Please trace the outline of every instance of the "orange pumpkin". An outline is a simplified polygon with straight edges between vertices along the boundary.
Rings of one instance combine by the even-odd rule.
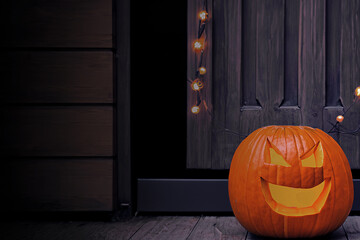
[[[341,148],[333,138],[319,129],[301,126],[268,126],[255,131],[246,138],[238,147],[233,157],[230,169],[228,186],[230,202],[234,213],[239,222],[249,231],[258,235],[281,238],[312,237],[326,234],[338,228],[345,220],[349,213],[352,206],[354,196],[351,170],[347,159]]]

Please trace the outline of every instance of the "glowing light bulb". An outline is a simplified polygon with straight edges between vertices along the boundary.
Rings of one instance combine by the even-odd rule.
[[[199,40],[196,40],[193,44],[193,48],[195,52],[199,52],[203,50],[204,46],[204,45],[203,41],[202,41],[198,39]]]
[[[360,86],[358,86],[355,90],[355,95],[358,97],[360,97]]]
[[[205,67],[201,67],[197,70],[199,70],[200,75],[202,75],[206,74],[206,68]]]
[[[206,11],[203,11],[199,12],[198,16],[201,21],[206,21],[208,17],[208,13]]]
[[[195,79],[192,83],[191,86],[194,91],[197,91],[201,90],[204,86],[203,82],[199,79]]]
[[[344,116],[340,115],[339,114],[336,118],[336,120],[340,123],[344,120]]]
[[[201,111],[200,110],[199,106],[195,106],[197,105],[193,106],[191,109],[191,111],[193,114],[197,114]]]

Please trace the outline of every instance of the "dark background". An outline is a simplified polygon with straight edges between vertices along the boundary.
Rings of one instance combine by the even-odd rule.
[[[131,2],[130,19],[130,75],[131,171],[117,163],[117,156],[122,150],[121,142],[116,142],[116,134],[124,134],[117,132],[119,118],[116,113],[124,102],[118,102],[123,89],[116,89],[127,73],[119,71],[115,74],[116,60],[111,57],[121,46],[117,46],[117,39],[122,35],[116,35],[121,23],[116,19],[128,19],[117,12],[113,1],[92,0],[86,3],[79,1],[70,2],[61,0],[51,1],[25,1],[6,2],[1,10],[1,24],[4,34],[0,42],[1,54],[1,129],[0,143],[2,166],[1,185],[4,197],[0,201],[6,207],[5,212],[34,211],[33,217],[41,212],[102,212],[116,209],[124,189],[117,186],[117,181],[125,175],[131,175],[132,203],[136,203],[136,179],[141,178],[227,178],[228,171],[194,170],[186,168],[186,134],[187,98],[186,94],[187,82],[186,76],[187,40],[187,1],[178,1],[175,6],[167,1],[149,1]],[[126,71],[126,67],[119,68]]]
[[[131,83],[132,155],[135,166],[134,171],[136,177],[143,178],[227,178],[228,170],[196,170],[186,169],[186,118],[187,114],[186,105],[186,92],[187,76],[186,72],[187,38],[187,1],[177,1],[175,5],[170,6],[168,1],[142,2],[132,3],[131,7],[131,69],[132,79]]]

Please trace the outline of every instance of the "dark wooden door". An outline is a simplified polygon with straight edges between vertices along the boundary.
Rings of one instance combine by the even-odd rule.
[[[360,1],[354,0],[243,0],[207,0],[210,21],[207,25],[207,44],[204,50],[208,72],[205,78],[205,87],[201,96],[208,108],[207,112],[202,101],[200,114],[192,114],[189,109],[195,104],[196,98],[192,89],[188,86],[187,151],[187,167],[202,169],[228,169],[235,150],[244,138],[256,129],[268,125],[305,125],[329,131],[331,127],[330,122],[335,123],[335,118],[352,104],[354,97],[354,90],[360,83],[360,22],[357,17],[360,10]],[[359,136],[342,134],[333,136],[340,144],[349,159],[352,169],[360,169]],[[203,8],[203,0],[188,0],[188,42],[190,46],[196,36],[198,27],[197,12]],[[356,129],[360,122],[360,104],[353,107],[346,115],[343,125],[350,129]],[[197,63],[195,54],[189,46],[188,55],[188,79],[194,79]]]

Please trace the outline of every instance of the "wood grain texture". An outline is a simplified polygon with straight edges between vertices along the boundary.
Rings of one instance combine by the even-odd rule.
[[[15,52],[9,53],[7,60],[11,71],[11,78],[8,82],[4,101],[10,102],[31,103],[113,103],[113,56],[112,52],[78,52],[68,51],[64,52],[54,51],[37,52],[33,51],[27,52]]]
[[[256,70],[256,97],[262,108],[259,119],[260,127],[268,125],[298,125],[300,122],[300,113],[297,105],[289,106],[281,106],[285,100],[284,91],[286,90],[284,81],[294,82],[297,80],[285,79],[284,60],[285,62],[285,41],[288,41],[290,45],[296,44],[297,38],[285,39],[285,9],[286,11],[285,1],[275,0],[273,1],[259,1],[257,14],[258,18],[257,27],[257,48],[256,53],[257,57]],[[289,13],[298,11],[298,6],[294,5]],[[257,129],[253,128],[249,133]],[[256,116],[247,119],[254,119]],[[287,77],[292,78],[288,74]]]
[[[299,6],[300,2],[296,0],[291,0],[289,1],[285,1],[285,9],[284,42],[284,93],[284,97],[281,106],[298,106],[298,64],[299,28],[299,18],[300,10]]]
[[[223,239],[246,240],[247,231],[239,223],[235,217],[213,217],[201,217],[195,228],[193,230],[188,238],[190,240],[208,240]]]
[[[70,1],[66,0],[46,1],[37,1],[33,0],[29,1],[21,0],[12,2],[11,11],[11,17],[7,23],[11,26],[9,34],[8,32],[10,42],[4,43],[8,46],[19,47],[87,47],[108,48],[112,47],[112,0],[92,0],[84,2],[80,0]]]
[[[13,109],[4,116],[9,118],[7,123],[7,127],[2,135],[2,142],[6,151],[9,155],[24,156],[113,156],[113,107],[97,106],[80,106],[74,107],[21,107]]]
[[[12,160],[10,164],[11,178],[10,184],[11,188],[11,199],[9,207],[12,211],[26,210],[39,211],[109,211],[113,210],[112,203],[113,159],[77,159],[34,159]]]
[[[288,46],[284,43],[287,24],[285,14],[286,8],[285,1],[256,1],[256,5],[252,3],[256,9],[256,25],[255,48],[252,52],[248,52],[249,55],[255,55],[256,62],[255,66],[256,94],[256,101],[259,106],[251,106],[243,105],[239,120],[240,124],[240,134],[246,136],[258,128],[268,125],[278,124],[279,125],[298,125],[300,122],[300,110],[294,100],[286,99],[284,93],[287,89],[284,82],[289,80],[285,78],[284,64],[286,53],[289,54],[294,51],[292,46],[297,44],[296,32],[286,32],[292,38],[286,39]],[[287,2],[289,10],[288,14],[296,16],[295,12],[299,11],[299,7],[295,4]],[[244,73],[242,82],[250,82],[254,80]],[[243,25],[251,24],[251,19],[245,19]],[[297,77],[288,82],[297,83]],[[295,74],[287,74],[286,77],[291,78]],[[292,86],[287,86],[294,91],[298,90]],[[243,32],[244,38],[247,39],[247,33]],[[247,61],[247,56],[243,56],[243,61]],[[293,69],[297,70],[297,65]],[[288,63],[293,65],[296,63]]]
[[[300,23],[299,27],[300,31],[299,42],[299,100],[301,111],[301,125],[305,125],[322,129],[322,111],[325,104],[325,0],[314,1],[316,0],[309,1],[305,0],[300,2]]]
[[[341,30],[341,0],[327,0],[326,3],[326,66],[326,106],[341,106],[340,95],[340,58]]]
[[[188,156],[193,154],[201,156],[202,161],[191,167],[198,168],[227,169],[237,145],[249,134],[256,129],[268,125],[305,125],[329,131],[332,127],[329,121],[335,124],[335,118],[353,103],[353,92],[360,78],[359,64],[360,49],[356,40],[360,37],[358,14],[360,3],[355,0],[340,1],[336,0],[314,0],[292,1],[273,0],[269,1],[259,0],[230,1],[225,2],[214,0],[214,16],[217,20],[213,25],[213,57],[214,65],[212,91],[213,115],[211,127],[212,131],[211,139],[200,141],[198,136],[205,136],[200,134],[188,135]],[[342,146],[354,170],[360,168],[360,136],[331,134]],[[343,125],[351,130],[357,128],[360,117],[360,108],[357,104],[346,116]],[[206,120],[203,127],[200,123],[196,127],[190,126],[192,132],[210,131]],[[197,147],[201,143],[206,145],[206,152],[203,146]],[[210,147],[211,159],[204,152],[208,153]],[[193,8],[190,4],[189,11]]]
[[[228,129],[235,132],[239,131],[239,122],[241,103],[241,80],[241,49],[242,1],[228,1],[214,0],[214,17],[216,20],[213,25],[214,31],[213,43],[214,47],[213,49],[214,59],[214,78],[212,87],[213,95],[213,115],[211,153],[211,169],[223,169],[229,166],[234,152],[240,142],[240,137],[226,130]]]
[[[360,238],[360,217],[358,216],[349,216],[344,223],[343,226],[344,229],[347,234],[349,240],[359,240]]]
[[[321,240],[347,240],[347,238],[344,230],[342,226],[336,230],[335,231],[328,234],[324,236],[319,236],[312,239]],[[265,240],[270,238],[255,235],[249,232],[246,239],[251,240]]]
[[[269,1],[258,1],[257,10],[257,45],[256,56],[257,54],[256,63],[256,97],[260,104],[266,112],[272,112],[273,107],[279,107],[283,99],[284,77],[284,1],[280,0],[271,0]],[[268,121],[264,120],[263,124],[268,124]]]
[[[206,25],[206,32],[207,42],[205,46],[204,57],[203,63],[207,70],[204,82],[207,87],[201,93],[203,101],[200,106],[201,110],[199,114],[195,114],[191,113],[191,107],[197,103],[196,93],[194,92],[189,83],[187,89],[187,136],[187,168],[211,168],[211,141],[212,117],[206,110],[205,103],[211,112],[212,106],[212,43],[212,0],[207,0],[208,11],[207,9],[209,22]],[[198,29],[199,25],[198,12],[202,10],[204,1],[200,0],[188,0],[187,37],[188,41],[187,68],[187,78],[190,80],[194,80],[197,69],[197,65],[199,62],[192,48],[192,44],[198,38]]]
[[[341,37],[340,52],[341,58],[340,65],[341,63],[340,72],[340,98],[346,110],[353,102],[354,98],[353,94],[356,87],[359,86],[360,72],[360,50],[358,40],[360,37],[360,27],[359,16],[360,2],[355,0],[349,0],[345,1],[341,1]],[[360,136],[342,135],[340,137],[340,144],[344,151],[350,163],[351,168],[356,169],[360,169]],[[343,123],[348,129],[353,130],[357,129],[359,125],[360,113],[360,108],[359,104],[355,104],[353,108],[346,114]]]
[[[242,45],[240,50],[242,55],[237,59],[236,64],[241,64],[241,77],[242,79],[241,84],[242,102],[242,106],[255,106],[260,107],[256,98],[256,61],[257,57],[256,53],[257,33],[257,0],[242,0],[242,12],[237,14],[242,16],[241,20],[242,24],[240,29],[233,29],[235,35],[240,35],[242,39],[241,43]],[[231,18],[230,22],[237,21]],[[221,13],[226,16],[228,14]],[[239,34],[239,30],[242,31]]]
[[[257,240],[270,238],[260,237],[247,232],[237,221],[234,217],[216,217],[212,216],[206,217],[169,217],[136,217],[118,222],[88,222],[82,221],[60,222],[52,222],[48,221],[38,222],[5,222],[0,225],[0,230],[7,239],[20,239],[39,240],[52,239],[56,240],[69,239],[109,240],[118,239],[137,239],[141,236],[145,239],[164,239],[164,238],[177,240],[190,239],[202,240],[203,239],[209,240],[220,239],[228,240],[233,239],[250,239]],[[333,240],[343,240],[348,239],[352,240],[359,239],[359,226],[359,216],[349,216],[343,226],[328,235],[314,238],[318,240],[326,239]],[[196,221],[196,226],[187,223]],[[349,230],[345,234],[345,229]],[[179,225],[180,221],[184,222]],[[146,231],[148,235],[144,234]]]
[[[139,231],[138,231],[130,238],[134,240],[139,239],[154,239],[158,240],[177,239],[186,239],[198,221],[198,217],[158,217],[144,224]]]

